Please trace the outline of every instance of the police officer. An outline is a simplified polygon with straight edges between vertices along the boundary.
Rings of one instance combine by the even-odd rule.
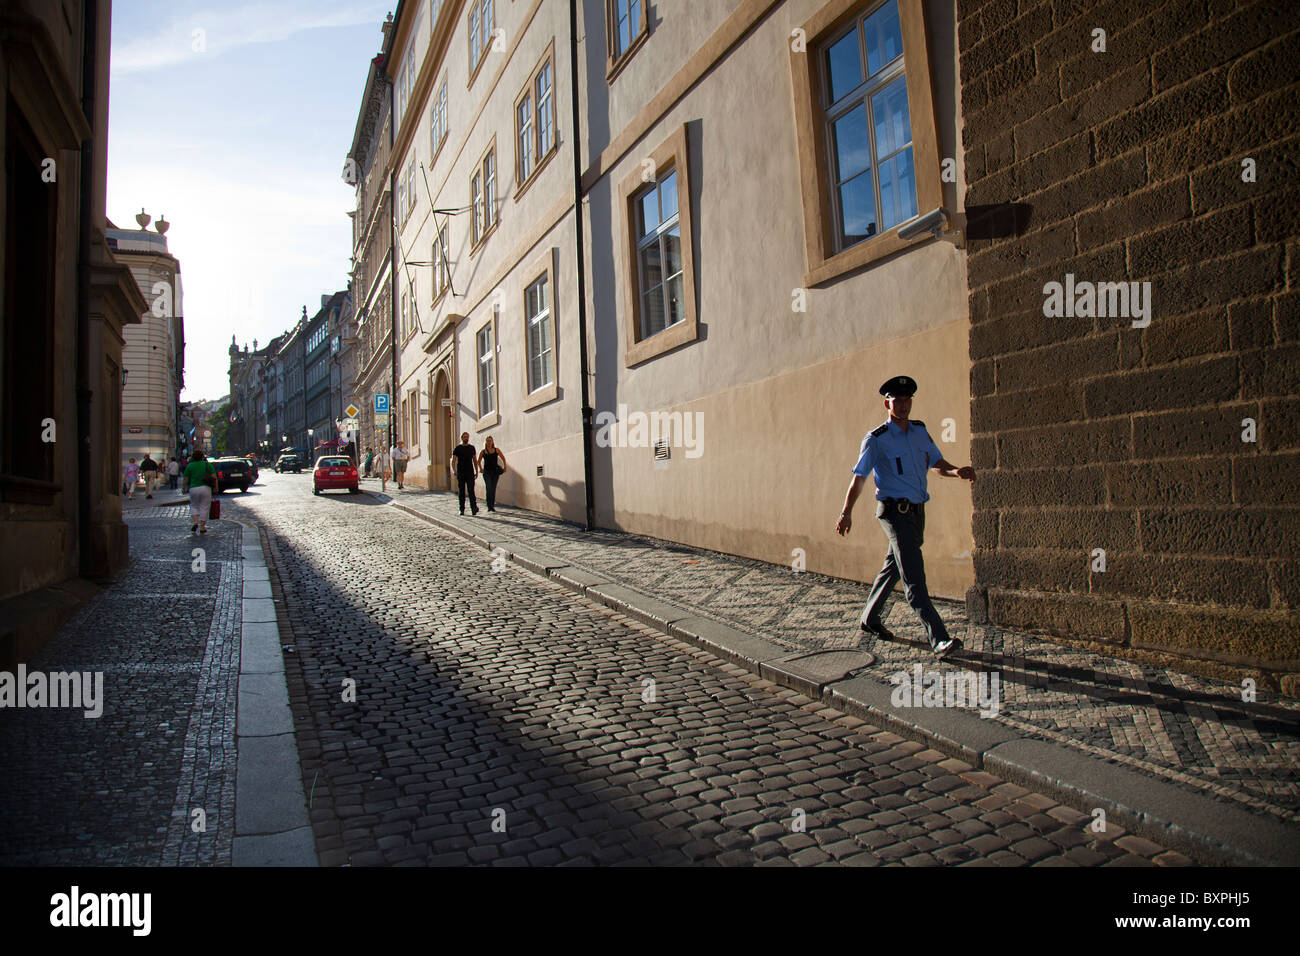
[[[907,601],[923,622],[932,651],[940,660],[961,648],[961,640],[950,637],[928,594],[921,551],[924,527],[924,503],[928,500],[927,473],[932,468],[940,475],[975,481],[974,467],[958,467],[944,460],[922,421],[908,419],[917,385],[909,376],[895,376],[879,387],[889,414],[888,420],[865,436],[836,530],[842,536],[851,530],[851,513],[868,473],[874,477],[877,503],[876,515],[888,539],[890,547],[883,566],[874,583],[860,623],[863,632],[889,640],[894,636],[884,628],[881,617],[885,602],[894,585],[902,578]]]

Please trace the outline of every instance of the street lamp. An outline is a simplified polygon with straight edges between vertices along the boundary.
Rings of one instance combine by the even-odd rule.
[[[309,439],[308,443],[309,453],[309,459],[314,461],[315,455],[315,447],[313,441],[314,429],[309,427],[308,432]]]

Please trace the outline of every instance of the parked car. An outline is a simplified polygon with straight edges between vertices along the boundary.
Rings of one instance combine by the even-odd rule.
[[[275,466],[276,472],[281,473],[290,472],[301,473],[302,469],[301,461],[296,454],[286,454],[280,456]]]
[[[256,460],[246,455],[243,460],[248,463],[250,471],[250,484],[256,484],[260,473]]]
[[[246,492],[251,482],[251,476],[248,463],[244,458],[227,457],[212,460],[212,465],[216,468],[218,482],[217,489],[218,494],[237,486],[241,492]]]
[[[313,476],[313,490],[316,495],[321,494],[322,490],[346,488],[352,494],[359,492],[359,482],[357,470],[349,458],[341,456],[321,456],[316,463]]]

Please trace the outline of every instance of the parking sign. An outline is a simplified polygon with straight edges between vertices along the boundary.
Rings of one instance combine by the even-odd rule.
[[[389,412],[389,395],[386,393],[375,393],[374,398],[374,410],[376,414],[385,414]]]

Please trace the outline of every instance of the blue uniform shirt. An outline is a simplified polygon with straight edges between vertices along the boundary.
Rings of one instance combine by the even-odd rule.
[[[943,457],[921,421],[909,420],[909,427],[906,432],[897,424],[890,420],[867,435],[863,441],[858,462],[852,473],[864,477],[873,476],[876,487],[876,499],[904,498],[914,503],[923,503],[929,500],[927,489],[927,472]]]

